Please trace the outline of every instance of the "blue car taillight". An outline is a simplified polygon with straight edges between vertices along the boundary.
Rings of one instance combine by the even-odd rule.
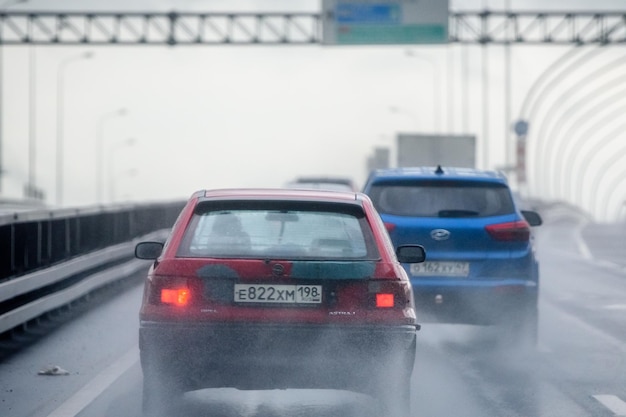
[[[394,231],[396,227],[396,224],[388,222],[384,222],[384,225],[388,233],[390,233]]]
[[[493,239],[501,241],[529,241],[530,237],[530,225],[524,220],[519,220],[517,221],[493,224],[485,226],[485,230]]]

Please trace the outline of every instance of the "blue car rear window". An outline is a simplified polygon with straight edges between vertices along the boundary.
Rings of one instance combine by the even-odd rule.
[[[374,184],[368,193],[378,211],[384,214],[415,217],[483,217],[503,215],[513,213],[515,209],[509,188],[505,185],[493,183],[478,183],[431,181],[433,182],[410,182]]]

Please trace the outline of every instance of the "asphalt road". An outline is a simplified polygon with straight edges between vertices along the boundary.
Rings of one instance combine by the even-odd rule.
[[[606,244],[607,239],[623,239],[616,225],[604,228],[588,223],[584,217],[545,212],[545,225],[537,229],[535,236],[541,269],[539,344],[536,349],[524,350],[499,342],[493,329],[469,326],[425,324],[419,334],[418,355],[412,385],[413,415],[423,417],[461,416],[466,417],[603,417],[626,415],[626,277],[621,265],[624,245]],[[141,287],[136,285],[47,331],[0,361],[0,417],[140,417],[142,375],[138,364],[137,333]],[[262,417],[379,416],[380,412],[371,397],[342,391],[305,390],[242,391],[223,389],[187,393],[178,416]],[[69,375],[45,376],[37,373],[48,365],[57,365],[68,371]]]

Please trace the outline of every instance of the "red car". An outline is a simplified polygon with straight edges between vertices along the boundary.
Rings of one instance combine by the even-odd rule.
[[[422,262],[426,255],[420,245],[403,245],[395,250],[380,218],[368,197],[362,193],[279,189],[230,189],[201,191],[194,193],[179,216],[166,242],[143,242],[136,245],[135,256],[141,259],[155,259],[146,279],[140,315],[139,344],[144,381],[143,402],[145,414],[170,416],[177,399],[186,391],[215,387],[246,389],[313,388],[342,389],[366,393],[380,399],[386,415],[409,416],[410,378],[414,365],[417,325],[411,284],[401,264]]]

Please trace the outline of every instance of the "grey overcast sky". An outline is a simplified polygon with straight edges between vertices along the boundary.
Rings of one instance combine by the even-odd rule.
[[[20,197],[29,172],[29,64],[35,62],[36,110],[35,185],[46,192],[46,201],[55,205],[55,164],[58,70],[64,59],[91,51],[94,57],[71,62],[63,70],[64,131],[63,206],[84,206],[97,202],[96,164],[105,165],[105,202],[139,201],[184,198],[200,188],[255,186],[279,187],[297,175],[332,175],[352,177],[360,186],[366,178],[365,160],[375,146],[389,146],[398,131],[482,134],[481,57],[480,46],[467,46],[470,68],[466,79],[458,70],[463,48],[459,45],[411,47],[413,56],[407,56],[406,47],[328,47],[312,46],[181,46],[175,47],[3,46],[3,133],[2,156],[5,172],[2,190],[5,197]],[[32,0],[11,7],[15,10],[252,11],[319,11],[319,1],[118,0]],[[479,152],[480,167],[498,168],[507,163],[503,114],[503,47],[489,47],[490,117],[488,152]],[[532,82],[552,61],[572,47],[519,45],[512,48],[512,112],[514,118]],[[450,0],[451,10],[503,9],[508,2],[512,10],[625,10],[626,0]],[[103,121],[104,154],[96,154],[97,126],[110,114],[124,107],[128,114]],[[462,110],[458,93],[463,79],[469,82],[470,108]],[[451,76],[453,91],[436,91],[434,68],[443,86]],[[438,128],[435,118],[446,107],[452,116],[443,116]],[[441,110],[432,109],[438,100]]]

